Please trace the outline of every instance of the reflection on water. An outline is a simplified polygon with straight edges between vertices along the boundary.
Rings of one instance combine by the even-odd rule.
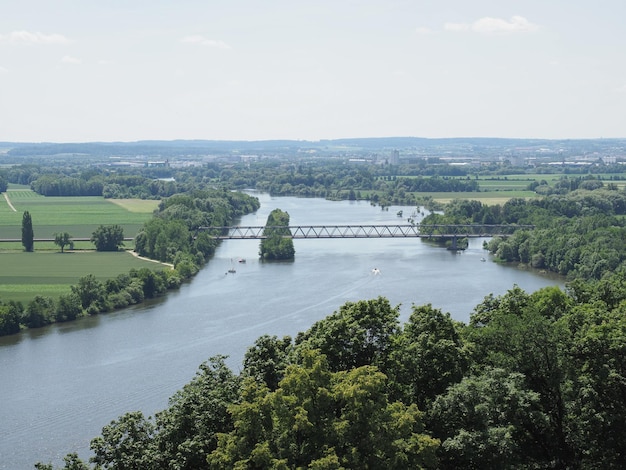
[[[456,254],[413,239],[380,239],[297,240],[295,263],[263,263],[258,260],[258,240],[224,241],[208,265],[192,281],[167,297],[125,310],[27,332],[0,340],[0,469],[31,468],[35,461],[61,463],[62,455],[75,451],[87,459],[89,439],[99,434],[102,427],[126,411],[142,410],[148,416],[166,407],[168,398],[192,378],[199,364],[215,354],[228,354],[228,365],[238,372],[245,350],[262,334],[293,336],[339,308],[344,302],[386,296],[393,305],[401,304],[401,320],[407,320],[412,305],[429,303],[450,313],[458,320],[467,321],[474,306],[490,293],[501,294],[516,284],[530,292],[547,285],[563,285],[562,280],[492,263],[482,247],[482,240],[472,240],[467,250]],[[276,198],[260,195],[262,206],[258,212],[242,218],[240,225],[263,225],[270,211],[276,208],[289,212],[292,225],[391,224],[404,223],[395,213],[412,214],[413,207],[391,207],[387,212],[363,202],[333,202],[317,199]],[[247,263],[237,263],[238,258],[245,258]],[[375,266],[379,275],[371,273]],[[227,273],[232,266],[236,273]]]

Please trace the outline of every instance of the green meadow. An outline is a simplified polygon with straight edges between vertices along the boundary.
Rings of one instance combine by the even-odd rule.
[[[572,179],[586,176],[588,175],[570,174],[552,174],[530,173],[528,174],[518,174],[502,176],[481,176],[477,179],[481,191],[517,191],[526,190],[529,184],[535,181],[540,182],[545,181],[548,185],[552,185],[562,178],[567,177]],[[605,184],[612,183],[616,185],[620,190],[626,187],[626,174],[604,174],[592,174],[593,177],[601,179]]]
[[[456,199],[464,199],[480,201],[482,204],[491,205],[503,204],[513,198],[522,198],[529,199],[538,197],[534,191],[521,190],[500,190],[473,192],[429,192],[413,193],[417,196],[430,196],[434,200],[441,203],[447,203]]]
[[[81,277],[92,274],[101,281],[115,277],[119,274],[129,272],[132,268],[139,269],[146,267],[153,269],[169,269],[169,266],[137,258],[127,251],[111,253],[88,251],[80,251],[63,253],[50,251],[28,253],[16,251],[0,253],[0,300],[5,301],[13,300],[27,303],[36,295],[45,295],[56,299],[59,295],[70,292],[70,286],[76,285]]]
[[[58,246],[51,242],[35,242],[35,253],[24,253],[21,241],[13,242],[0,242],[0,301],[16,300],[26,303],[36,295],[45,295],[54,298],[70,291],[70,286],[75,285],[81,277],[92,274],[101,280],[112,278],[133,268],[163,269],[167,266],[134,257],[129,252],[105,253],[95,252],[91,242],[76,242],[73,250],[60,254]],[[89,238],[99,225],[110,225],[117,224],[123,227],[125,237],[134,237],[145,221],[150,219],[159,201],[127,200],[107,200],[101,197],[44,197],[24,187],[10,186],[8,191],[0,195],[0,239],[21,239],[21,224],[24,211],[30,211],[35,238],[53,238],[55,232],[68,232],[72,237]],[[132,248],[132,242],[125,242],[125,248]]]
[[[152,217],[152,211],[158,206],[158,201],[139,201],[134,200],[114,201],[98,197],[44,197],[28,189],[10,189],[4,195],[8,196],[9,202],[4,197],[0,197],[0,239],[7,238],[16,238],[21,239],[21,224],[24,211],[29,211],[32,219],[35,238],[53,238],[55,232],[68,232],[71,236],[79,238],[89,238],[99,225],[110,225],[117,224],[123,227],[125,237],[134,237],[143,224]]]

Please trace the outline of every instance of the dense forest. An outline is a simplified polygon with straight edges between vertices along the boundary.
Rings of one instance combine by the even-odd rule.
[[[116,468],[226,469],[231,468],[389,469],[424,468],[452,469],[623,468],[623,443],[626,438],[626,275],[623,270],[600,281],[575,281],[564,291],[551,287],[529,294],[515,286],[501,297],[488,296],[474,310],[468,325],[451,320],[450,315],[429,305],[415,306],[405,325],[398,322],[399,309],[383,298],[348,303],[295,338],[260,337],[247,351],[241,372],[237,374],[225,366],[224,357],[215,357],[201,365],[195,378],[171,398],[169,407],[151,419],[132,411],[107,425],[91,443],[93,468],[73,454],[67,455],[65,469]],[[53,469],[51,465],[41,463],[39,469]]]

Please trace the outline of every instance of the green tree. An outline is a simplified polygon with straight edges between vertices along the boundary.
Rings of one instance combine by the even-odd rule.
[[[280,381],[284,376],[285,370],[290,361],[290,355],[293,349],[292,339],[289,336],[279,339],[275,336],[263,335],[254,342],[256,343],[245,352],[243,375],[254,378],[257,382],[265,383],[269,390],[273,391],[277,389]]]
[[[379,297],[371,300],[345,303],[339,310],[326,318],[315,323],[307,332],[298,334],[296,341],[299,348],[318,349],[326,356],[331,370],[335,371],[346,370],[366,365],[376,365],[381,371],[386,372],[388,368],[394,340],[400,331],[399,322],[399,306],[392,307],[386,298]]]
[[[480,469],[552,468],[549,459],[537,461],[534,457],[538,452],[531,450],[541,443],[535,441],[534,432],[548,425],[548,417],[540,411],[540,397],[538,393],[528,390],[522,374],[516,373],[508,373],[502,369],[487,368],[481,375],[464,378],[460,383],[452,385],[446,393],[437,397],[430,412],[429,421],[436,437],[440,438],[442,442],[439,454],[441,459],[440,468],[453,470],[459,468]]]
[[[211,468],[362,468],[415,469],[436,467],[435,453],[439,442],[425,434],[422,415],[414,405],[407,406],[399,402],[390,402],[387,395],[387,378],[373,366],[358,367],[347,371],[331,372],[326,357],[313,350],[301,350],[301,364],[288,366],[278,389],[271,393],[265,384],[250,378],[246,379],[242,389],[241,400],[230,408],[234,419],[234,430],[219,435],[217,449],[207,458]]]
[[[96,464],[96,468],[106,468],[122,470],[142,470],[148,468],[156,468],[151,466],[151,455],[149,451],[154,429],[153,423],[144,417],[141,412],[129,412],[103,428],[102,435],[93,439],[90,446],[95,455],[89,460]]]
[[[26,252],[32,252],[34,247],[34,234],[31,215],[28,211],[23,212],[22,225],[22,244]]]
[[[67,232],[61,232],[59,233],[55,233],[54,236],[54,243],[60,247],[63,254],[64,250],[64,247],[69,245],[70,246],[74,245],[71,239],[71,235]]]
[[[53,300],[48,297],[37,295],[33,299],[27,306],[23,313],[23,316],[21,322],[29,328],[38,328],[52,323],[54,318],[55,308]]]
[[[20,332],[20,312],[15,305],[0,305],[0,336],[14,334]]]
[[[141,280],[144,298],[153,298],[167,290],[166,277],[165,279],[166,274],[162,271],[154,271],[148,268],[142,268],[135,272],[136,277]]]
[[[75,292],[70,292],[70,293],[61,295],[58,300],[55,317],[55,321],[59,322],[75,320],[82,312],[82,306],[80,296]]]
[[[423,306],[413,306],[411,314],[393,348],[393,370],[394,382],[398,387],[406,387],[402,394],[406,401],[417,404],[421,409],[425,409],[439,395],[445,392],[448,386],[461,380],[469,368],[469,356],[460,334],[464,325],[453,320],[449,313],[444,313],[428,304]]]
[[[565,352],[571,359],[568,363],[570,367],[571,393],[568,404],[570,437],[583,457],[584,464],[590,468],[618,468],[623,466],[623,443],[626,438],[626,363],[626,306],[623,301],[616,308],[602,308],[600,303],[581,305],[574,308],[571,314],[561,320],[572,333],[570,346]]]
[[[152,468],[176,468],[182,470],[196,470],[207,466],[206,459],[208,454],[217,448],[217,434],[233,430],[233,420],[228,408],[239,400],[241,380],[225,365],[225,356],[216,356],[201,365],[194,378],[171,398],[168,409],[156,415],[156,433],[154,441],[155,457]]]
[[[97,251],[118,251],[123,244],[124,238],[123,228],[118,225],[113,225],[107,226],[101,225],[92,233],[91,242],[94,243]]]
[[[568,407],[570,385],[566,357],[562,353],[567,349],[569,333],[564,323],[558,320],[564,313],[561,307],[553,308],[563,304],[552,288],[542,289],[531,295],[516,287],[499,298],[488,297],[476,310],[470,319],[470,326],[466,331],[468,340],[472,343],[474,368],[489,367],[499,368],[511,373],[523,374],[526,388],[538,394],[539,410],[548,418],[545,425],[532,429],[535,445],[524,450],[538,461],[554,461],[557,467],[568,468],[577,458],[570,434],[570,417]]]
[[[106,290],[102,282],[98,281],[92,273],[88,275],[80,278],[77,285],[71,287],[72,292],[79,297],[82,308],[84,309],[89,313],[98,313],[101,311],[105,310],[106,300]]]

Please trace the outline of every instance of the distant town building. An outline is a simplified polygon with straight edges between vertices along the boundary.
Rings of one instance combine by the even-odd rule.
[[[392,165],[398,165],[399,163],[399,151],[396,149],[394,149],[391,153],[390,159],[389,163]]]
[[[148,167],[155,168],[162,168],[169,167],[169,164],[168,160],[164,160],[166,161],[150,161],[146,162],[146,166]]]

